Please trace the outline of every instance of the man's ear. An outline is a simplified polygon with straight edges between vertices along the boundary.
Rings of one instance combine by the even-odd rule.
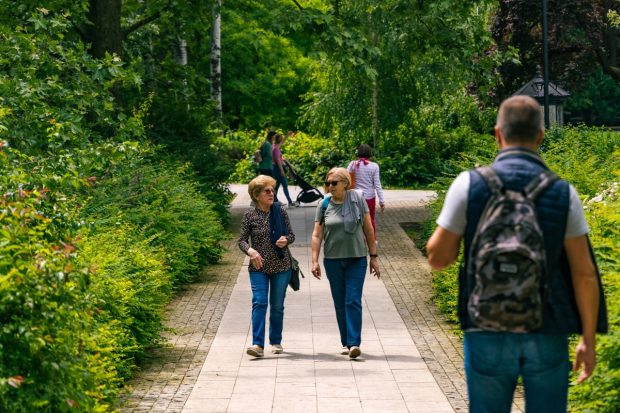
[[[536,147],[540,147],[544,139],[544,129],[541,128],[539,132],[536,137],[535,144],[536,142]]]
[[[502,149],[504,144],[504,138],[500,129],[498,126],[495,126],[494,130],[495,134],[495,139],[497,144],[500,149]]]

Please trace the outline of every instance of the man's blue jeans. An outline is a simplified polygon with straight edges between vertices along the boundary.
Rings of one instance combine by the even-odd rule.
[[[253,345],[264,347],[265,337],[265,329],[267,308],[269,303],[270,310],[269,323],[270,321],[269,336],[270,345],[281,344],[282,338],[284,307],[284,303],[286,291],[291,274],[291,269],[277,274],[268,275],[262,272],[250,271],[250,280],[252,291],[252,319]]]
[[[570,365],[568,357],[568,339],[566,335],[558,334],[483,332],[465,332],[464,347],[465,368],[471,413],[510,412],[512,399],[518,377],[522,377],[525,395],[526,413],[558,413],[567,411],[567,399]]]
[[[366,257],[358,258],[330,259],[324,258],[324,265],[329,282],[337,319],[341,340],[342,346],[359,346],[361,342],[362,316],[362,294],[366,271],[368,263]]]

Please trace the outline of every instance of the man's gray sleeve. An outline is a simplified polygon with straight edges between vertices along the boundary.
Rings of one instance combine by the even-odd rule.
[[[459,174],[449,188],[440,214],[436,221],[437,225],[451,232],[461,235],[463,235],[466,227],[466,218],[470,180],[469,172],[466,171]]]
[[[567,223],[565,235],[565,238],[577,237],[589,233],[589,228],[585,218],[583,207],[580,199],[575,188],[571,185],[569,185],[570,196],[569,209],[567,219]]]

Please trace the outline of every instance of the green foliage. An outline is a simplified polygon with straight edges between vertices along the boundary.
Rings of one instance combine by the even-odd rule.
[[[159,340],[164,306],[171,296],[172,284],[171,276],[165,263],[165,252],[162,248],[152,245],[152,240],[143,236],[139,229],[128,224],[120,224],[102,231],[82,230],[83,235],[79,243],[79,252],[78,259],[79,267],[89,268],[91,274],[87,297],[94,309],[93,324],[107,327],[113,336],[98,344],[102,347],[107,346],[116,350],[108,355],[112,358],[115,369],[121,377],[128,378],[135,367],[136,362],[144,355],[144,351]]]
[[[107,348],[99,348],[100,341],[109,333],[105,325],[98,328],[93,319],[93,308],[87,298],[91,270],[77,266],[75,233],[63,222],[69,211],[69,205],[62,193],[50,191],[46,187],[26,185],[20,180],[27,172],[15,165],[15,154],[2,150],[0,154],[0,192],[4,194],[0,199],[0,217],[2,237],[0,248],[0,316],[2,327],[0,334],[0,410],[15,412],[61,412],[76,411],[103,412],[109,409],[108,400],[114,393],[118,382],[111,359],[105,356]]]
[[[314,61],[305,56],[295,43],[283,36],[274,32],[273,12],[265,2],[243,0],[225,8],[223,17],[226,22],[222,28],[222,79],[226,91],[223,96],[223,103],[228,123],[233,129],[258,129],[269,127],[292,129],[296,123],[297,113],[302,103],[301,96],[312,88],[313,81],[309,73],[315,65]],[[273,7],[284,7],[274,3]]]
[[[612,183],[605,184],[603,190],[594,197],[585,202],[585,209],[591,229],[592,241],[596,248],[597,259],[603,278],[610,321],[610,330],[609,334],[598,337],[597,350],[597,365],[594,375],[583,384],[572,387],[570,393],[571,411],[590,412],[616,412],[620,402],[620,320],[620,188],[619,183],[620,169],[615,169],[616,180]],[[620,156],[620,151],[616,151],[614,156]]]
[[[192,281],[205,261],[214,262],[218,260],[222,252],[219,242],[223,239],[225,233],[211,205],[200,192],[192,174],[187,165],[163,162],[159,164],[141,163],[127,167],[119,167],[114,176],[105,180],[93,190],[88,204],[83,207],[82,214],[85,221],[91,222],[97,232],[104,232],[115,227],[119,223],[127,223],[138,228],[145,238],[150,239],[152,245],[163,250],[170,275],[175,285]]]
[[[68,41],[66,33],[72,29],[67,16],[39,9],[30,15],[29,24],[12,28],[0,24],[0,137],[3,130],[10,130],[13,147],[32,153],[41,153],[68,147],[81,147],[110,137],[114,130],[119,130],[126,135],[121,139],[135,138],[136,129],[119,127],[126,118],[115,109],[113,96],[107,91],[117,85],[134,82],[134,78],[123,69],[120,60],[109,58],[105,61],[96,61],[89,56],[81,43]]]
[[[575,127],[554,128],[547,133],[542,150],[542,154],[549,167],[576,187],[580,194],[591,196],[599,192],[603,183],[613,181],[616,172],[620,167],[620,159],[614,152],[620,145],[620,134],[604,129],[579,126]]]
[[[352,158],[352,150],[348,150],[340,145],[339,146],[337,138],[324,138],[303,133],[297,133],[295,136],[288,138],[282,148],[285,159],[289,160],[292,165],[300,176],[308,182],[315,186],[320,186],[324,182],[327,172],[332,168],[338,166],[346,167],[348,163]]]
[[[382,179],[386,184],[407,187],[413,184],[432,184],[443,176],[454,176],[462,170],[471,167],[476,163],[487,163],[491,161],[495,150],[494,140],[486,131],[490,129],[490,113],[480,112],[471,98],[465,95],[446,96],[443,105],[429,105],[417,111],[410,111],[408,119],[393,132],[386,132],[381,136],[379,154],[376,158],[382,169]]]
[[[597,70],[588,77],[581,90],[573,93],[566,103],[565,110],[574,115],[581,115],[585,123],[599,125],[614,125],[620,112],[620,86],[618,82],[601,70]]]
[[[509,53],[479,53],[492,45],[486,26],[490,1],[464,2],[444,0],[425,2],[364,0],[360,1],[339,1],[338,11],[327,12],[306,8],[299,19],[317,38],[318,57],[320,64],[314,74],[318,88],[307,95],[308,103],[304,108],[303,121],[311,132],[327,135],[335,133],[349,145],[361,136],[372,136],[374,114],[378,131],[392,133],[408,120],[411,111],[425,110],[429,106],[441,106],[445,98],[451,94],[460,94],[467,87],[486,93],[497,80],[492,69],[508,57]]]
[[[0,230],[0,325],[0,412],[112,412],[120,387],[147,349],[160,341],[162,312],[175,286],[193,279],[205,262],[217,260],[222,252],[219,242],[225,234],[215,209],[225,210],[227,199],[216,184],[198,183],[195,175],[182,163],[156,160],[161,157],[144,139],[153,130],[151,112],[160,97],[172,102],[161,110],[181,106],[180,114],[191,113],[186,101],[169,99],[173,88],[160,87],[167,93],[147,95],[143,100],[125,92],[140,88],[140,72],[136,71],[137,63],[127,64],[116,58],[94,60],[77,37],[77,28],[88,2],[45,1],[51,12],[29,1],[12,4],[10,11],[0,16]],[[197,137],[211,136],[208,113],[161,123],[172,128],[183,123],[185,130],[198,129]],[[217,161],[212,162],[210,170],[217,170]],[[210,201],[205,194],[219,202]]]

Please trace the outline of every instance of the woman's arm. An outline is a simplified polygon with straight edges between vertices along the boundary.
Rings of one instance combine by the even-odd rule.
[[[257,269],[260,270],[263,266],[264,262],[262,257],[259,252],[250,246],[248,241],[250,237],[251,231],[251,227],[250,220],[248,214],[245,214],[242,221],[241,227],[241,231],[238,243],[239,247],[244,253],[250,257],[251,264]]]
[[[238,245],[241,251],[248,255],[248,251],[250,247],[249,241],[251,232],[251,226],[249,220],[247,212],[242,218],[240,234],[238,241]]]
[[[380,279],[379,265],[377,255],[377,246],[375,240],[374,232],[371,221],[369,212],[365,212],[363,219],[363,230],[367,244],[370,257],[370,273]]]
[[[375,170],[373,178],[374,184],[374,188],[377,194],[379,199],[379,203],[382,210],[385,208],[385,201],[382,187],[380,177],[380,169],[377,163],[377,166]]]
[[[281,237],[277,240],[276,244],[279,248],[283,248],[288,245],[292,244],[295,240],[295,235],[292,230],[292,228],[290,224],[290,220],[287,213],[284,208],[281,207],[281,213],[284,218],[285,223],[287,230],[287,235]]]
[[[319,257],[322,239],[323,239],[323,225],[320,224],[320,222],[315,222],[314,229],[313,229],[311,245],[312,245],[312,254],[311,263],[312,269],[311,271],[315,278],[320,279],[321,277],[321,271],[319,263]]]

